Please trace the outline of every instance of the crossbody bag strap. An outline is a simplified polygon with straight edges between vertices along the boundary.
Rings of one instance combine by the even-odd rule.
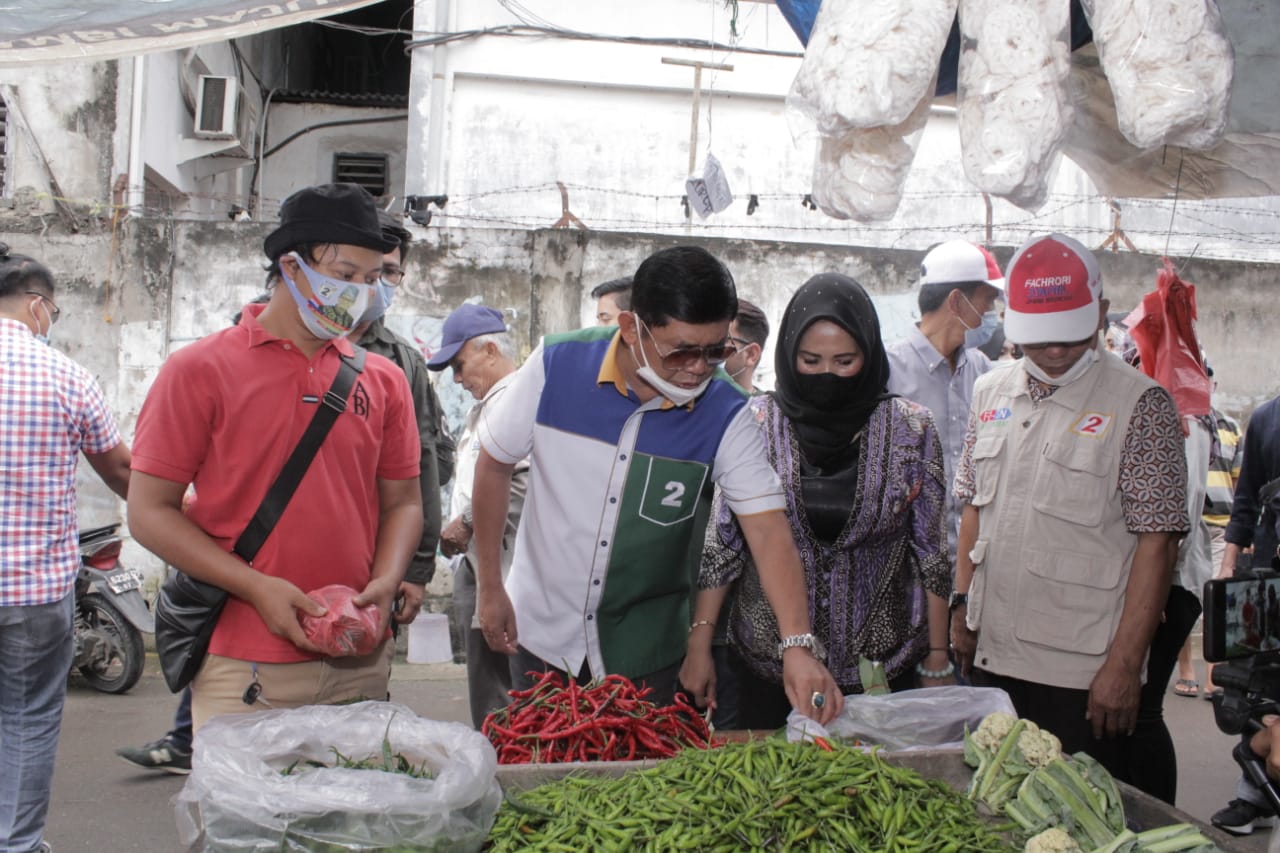
[[[363,373],[366,351],[358,346],[354,346],[353,356],[349,357],[340,355],[341,362],[333,383],[324,396],[310,423],[265,496],[250,522],[234,546],[235,553],[250,564],[279,520],[333,424],[346,407],[348,398],[358,374]]]

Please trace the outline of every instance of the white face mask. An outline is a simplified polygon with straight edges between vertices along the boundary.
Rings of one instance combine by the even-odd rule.
[[[292,279],[281,269],[281,274],[296,305],[303,323],[312,334],[323,340],[332,340],[347,335],[357,324],[374,298],[374,286],[344,281],[330,277],[310,268],[296,252],[289,255],[298,263],[314,295],[309,299],[303,297]]]
[[[639,345],[639,354],[637,360],[641,365],[637,371],[637,375],[667,399],[678,406],[686,405],[704,392],[712,380],[714,373],[710,373],[704,381],[694,388],[686,388],[672,383],[659,377],[649,364],[643,349],[642,341],[638,341]],[[640,335],[644,333],[640,323],[637,318],[637,330]]]
[[[990,340],[999,324],[999,316],[995,309],[980,315],[979,326],[970,328],[963,317],[958,318],[965,329],[964,348],[969,349],[981,347]],[[972,311],[977,314],[976,308],[968,298],[961,293],[961,297]]]
[[[1023,368],[1032,377],[1046,384],[1059,387],[1067,386],[1079,379],[1098,361],[1099,357],[1096,347],[1087,350],[1068,370],[1058,377],[1051,377],[1025,355],[1022,359]]]

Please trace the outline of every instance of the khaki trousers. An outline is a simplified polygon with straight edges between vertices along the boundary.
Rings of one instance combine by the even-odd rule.
[[[192,709],[193,731],[197,732],[213,716],[276,709],[293,708],[316,704],[336,704],[353,700],[386,700],[395,643],[388,639],[376,650],[367,656],[334,658],[284,664],[256,663],[256,672],[261,691],[255,705],[244,704],[246,691],[254,681],[254,662],[208,654],[192,684]]]

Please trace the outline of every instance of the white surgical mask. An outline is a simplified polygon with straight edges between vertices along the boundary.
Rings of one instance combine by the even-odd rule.
[[[312,334],[323,340],[330,340],[345,336],[356,326],[374,297],[374,286],[344,281],[330,277],[311,269],[296,252],[290,254],[297,262],[312,290],[313,298],[309,299],[303,297],[292,279],[281,269],[281,274],[296,305],[303,323]]]
[[[997,312],[993,309],[981,315],[979,325],[973,328],[968,327],[967,323],[961,317],[961,323],[965,326],[964,347],[968,349],[981,347],[989,341],[998,325],[999,321]],[[976,314],[976,309],[968,298],[960,295]]]
[[[1063,375],[1056,377],[1051,377],[1025,355],[1022,360],[1023,369],[1032,377],[1046,384],[1061,387],[1069,385],[1079,379],[1098,361],[1099,356],[1096,347],[1088,349]]]
[[[672,383],[659,377],[650,365],[644,352],[642,342],[640,342],[638,360],[641,364],[637,371],[638,376],[667,399],[678,406],[686,405],[704,392],[712,380],[714,374],[709,374],[705,380],[694,388],[686,388]]]

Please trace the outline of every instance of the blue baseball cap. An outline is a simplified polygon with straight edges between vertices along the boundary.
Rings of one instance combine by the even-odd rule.
[[[438,371],[445,369],[468,340],[486,334],[507,332],[507,327],[501,312],[493,308],[470,303],[466,303],[453,311],[446,319],[443,325],[441,344],[427,364],[429,369]]]

